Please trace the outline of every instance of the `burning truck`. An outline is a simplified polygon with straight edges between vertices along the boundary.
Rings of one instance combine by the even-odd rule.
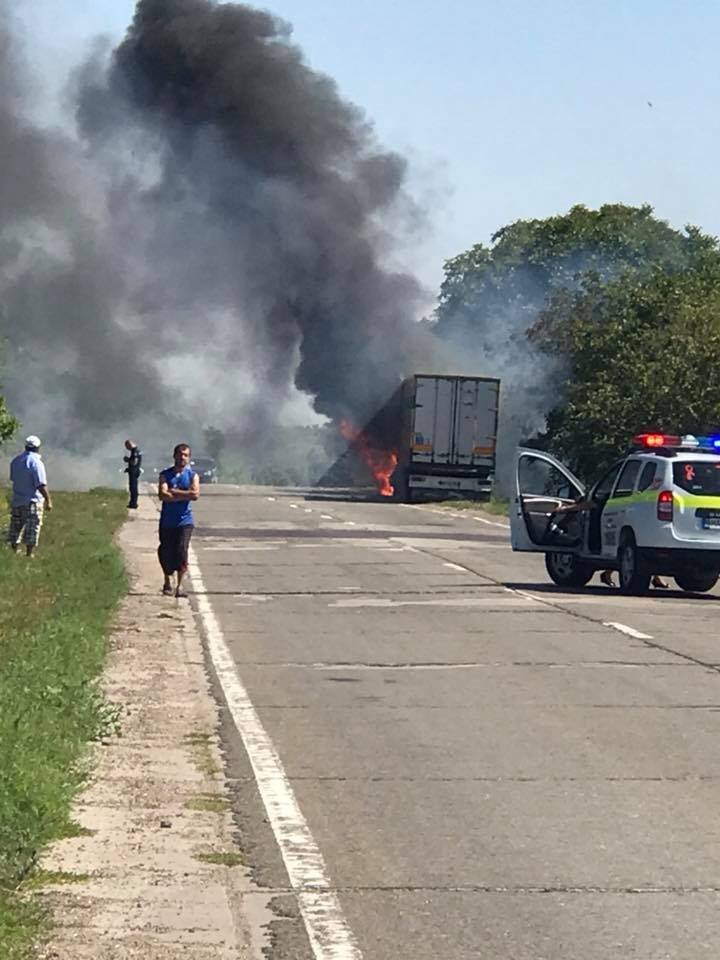
[[[340,430],[348,442],[350,451],[360,458],[372,476],[381,495],[405,502],[451,495],[475,498],[489,498],[494,483],[500,381],[495,378],[417,374],[407,378],[379,413],[361,430],[344,420]]]

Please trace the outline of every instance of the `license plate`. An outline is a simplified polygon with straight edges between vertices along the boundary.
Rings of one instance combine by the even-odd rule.
[[[716,529],[720,530],[720,513],[716,514],[708,515],[703,516],[702,521],[702,527],[705,529]]]

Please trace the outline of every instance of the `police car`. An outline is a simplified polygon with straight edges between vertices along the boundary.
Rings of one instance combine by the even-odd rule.
[[[682,590],[705,593],[715,587],[720,571],[720,437],[675,436],[646,432],[635,437],[628,453],[587,490],[568,468],[547,453],[521,448],[516,456],[516,489],[511,511],[511,538],[513,551],[544,552],[548,575],[558,586],[577,587],[587,584],[596,570],[617,569],[620,589],[627,594],[646,592],[653,574],[671,575]]]

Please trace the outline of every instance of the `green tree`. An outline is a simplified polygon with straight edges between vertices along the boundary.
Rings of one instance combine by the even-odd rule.
[[[569,460],[587,477],[620,454],[634,433],[648,427],[697,430],[720,408],[709,368],[715,364],[716,292],[719,253],[717,240],[690,226],[679,232],[654,216],[652,207],[615,204],[592,210],[579,205],[562,215],[540,220],[520,220],[497,231],[490,246],[477,245],[447,263],[435,320],[435,334],[462,348],[463,364],[473,363],[479,373],[500,376],[503,382],[498,443],[498,481],[509,489],[511,454],[518,442],[535,438]]]
[[[446,263],[435,320],[435,331],[442,338],[455,339],[491,350],[502,328],[510,326],[514,334],[521,337],[534,325],[540,312],[556,292],[576,290],[587,276],[592,275],[602,282],[608,282],[621,271],[634,270],[642,273],[659,267],[672,272],[682,268],[702,253],[715,249],[716,240],[691,227],[680,233],[654,216],[652,207],[612,204],[593,210],[581,205],[574,206],[568,213],[540,220],[518,220],[494,233],[490,248],[479,243]]]
[[[11,414],[6,404],[4,397],[0,394],[0,444],[10,439],[19,427],[19,423],[15,417]]]
[[[606,285],[593,278],[573,296],[561,296],[549,307],[552,323],[543,317],[533,334],[549,351],[555,351],[561,329],[569,361],[568,376],[563,386],[564,400],[550,412],[543,442],[569,461],[587,480],[612,462],[636,434],[644,430],[704,434],[720,427],[720,254],[711,251],[685,269],[670,273],[659,269],[646,276],[626,273]]]

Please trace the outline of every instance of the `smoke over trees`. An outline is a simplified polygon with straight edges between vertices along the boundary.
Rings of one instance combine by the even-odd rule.
[[[653,216],[652,208],[615,204],[592,210],[577,205],[564,215],[540,220],[514,222],[495,233],[492,247],[476,246],[448,262],[434,329],[439,336],[473,350],[503,379],[500,437],[505,467],[511,462],[508,448],[539,433],[540,441],[565,457],[587,477],[616,457],[631,436],[647,428],[698,430],[720,406],[720,390],[715,379],[717,295],[720,259],[717,240],[692,227],[680,232]]]

